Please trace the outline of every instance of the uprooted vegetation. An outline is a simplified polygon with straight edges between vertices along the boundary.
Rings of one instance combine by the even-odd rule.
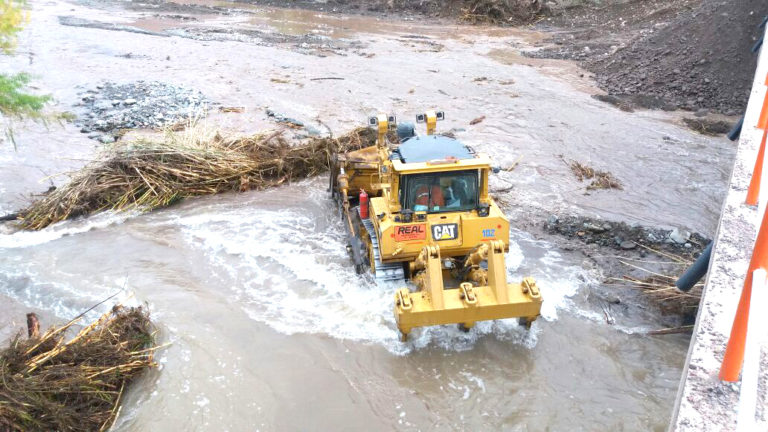
[[[30,337],[26,340],[19,335],[11,341],[8,347],[0,351],[0,379],[4,383],[0,388],[0,430],[10,432],[33,431],[103,431],[110,427],[115,418],[122,395],[131,381],[144,371],[154,366],[153,355],[156,349],[148,313],[143,308],[124,308],[117,306],[93,323],[85,327],[69,341],[64,340],[64,333],[79,321],[76,319],[58,328],[52,328],[41,336],[30,327]]]
[[[315,9],[319,8],[323,10],[330,4],[334,10],[339,9],[343,11],[364,11],[378,13],[385,12],[414,13],[432,16],[448,17],[475,24],[519,25],[531,23],[541,16],[551,13],[551,8],[559,10],[580,2],[579,0],[436,0],[335,0],[326,3],[312,2],[302,0],[291,4]],[[284,6],[285,2],[269,0],[274,4]]]
[[[733,126],[731,123],[721,120],[717,120],[693,118],[682,118],[685,125],[697,132],[704,135],[713,136],[719,136],[728,133]]]
[[[591,180],[590,184],[587,187],[588,190],[606,189],[614,189],[623,190],[623,187],[619,180],[611,173],[606,171],[600,171],[574,160],[566,163],[579,181]]]
[[[183,198],[239,190],[262,189],[313,176],[327,170],[332,154],[358,149],[375,143],[375,133],[370,129],[360,128],[337,138],[314,138],[295,144],[285,139],[281,131],[265,133],[249,137],[226,137],[216,132],[209,132],[194,127],[180,132],[167,131],[161,140],[141,139],[133,142],[116,144],[108,148],[93,162],[73,174],[69,183],[44,196],[19,213],[19,226],[23,229],[37,230],[60,221],[105,210],[152,209],[169,205]]]
[[[675,283],[682,273],[693,264],[692,260],[683,256],[645,247],[657,257],[661,257],[662,261],[655,259],[637,259],[623,258],[618,260],[629,269],[640,273],[640,275],[624,275],[620,278],[613,278],[611,281],[637,289],[652,303],[658,306],[662,313],[679,316],[686,321],[692,321],[695,317],[701,299],[704,282],[697,282],[690,291],[686,292],[679,290]],[[657,268],[654,272],[650,267]]]
[[[539,16],[545,13],[547,9],[542,0],[470,0],[464,2],[464,6],[460,18],[463,21],[475,24],[480,23],[505,24],[522,24],[532,22]]]

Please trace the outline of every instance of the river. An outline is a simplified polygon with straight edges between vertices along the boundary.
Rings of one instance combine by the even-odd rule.
[[[32,4],[32,19],[21,37],[18,55],[0,68],[30,71],[39,87],[55,96],[57,109],[72,110],[80,92],[102,81],[159,80],[197,89],[224,106],[245,106],[245,113],[211,113],[205,123],[242,134],[276,126],[263,111],[267,108],[301,119],[320,119],[336,132],[352,128],[380,109],[407,118],[433,106],[447,111],[442,129],[458,129],[457,136],[507,167],[520,160],[516,169],[497,174],[491,181],[513,222],[506,270],[513,281],[529,275],[537,279],[545,300],[542,317],[527,331],[513,320],[480,323],[467,334],[452,326],[415,330],[407,343],[399,341],[391,309],[394,288],[353,273],[344,248],[343,227],[327,196],[325,177],[268,190],[191,199],[170,208],[149,213],[104,214],[59,224],[38,232],[14,232],[6,226],[0,239],[0,340],[19,329],[25,311],[39,312],[45,325],[67,320],[113,293],[126,304],[147,304],[158,327],[158,342],[171,344],[158,353],[159,368],[142,377],[129,391],[113,430],[470,430],[551,431],[666,430],[688,345],[686,335],[655,337],[638,334],[657,325],[652,313],[636,315],[616,311],[616,322],[608,325],[590,290],[602,282],[601,270],[586,264],[577,251],[561,250],[553,240],[525,230],[551,213],[579,213],[635,223],[685,227],[713,235],[735,150],[728,140],[697,135],[679,125],[679,114],[648,111],[626,113],[594,99],[591,78],[571,62],[527,59],[519,54],[544,38],[535,30],[476,27],[336,15],[215,2],[237,10],[222,14],[101,2],[52,1]],[[10,212],[49,186],[42,178],[84,165],[99,148],[70,124],[47,127],[24,123],[16,126],[17,148],[0,146],[0,212]],[[313,46],[267,40],[204,40],[178,36],[180,30],[223,27],[277,34],[326,36],[336,51],[316,55]],[[561,158],[580,160],[615,173],[625,189],[586,193]],[[72,16],[159,32],[175,30],[171,37],[59,24],[59,16]],[[484,114],[485,120],[471,127],[469,121]]]

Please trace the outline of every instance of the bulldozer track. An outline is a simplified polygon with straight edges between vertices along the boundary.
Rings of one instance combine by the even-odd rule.
[[[375,277],[377,280],[388,281],[402,280],[404,282],[405,276],[402,263],[381,263],[381,256],[378,241],[372,221],[369,219],[361,219],[363,224],[371,240],[371,245],[375,262],[372,264],[375,270]]]

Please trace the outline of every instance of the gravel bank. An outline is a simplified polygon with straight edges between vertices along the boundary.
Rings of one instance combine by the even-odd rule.
[[[137,81],[132,83],[120,84],[109,82],[98,85],[93,89],[83,93],[80,105],[84,112],[80,114],[75,122],[82,132],[88,134],[89,138],[96,139],[104,143],[113,142],[121,136],[124,129],[141,128],[159,128],[192,118],[204,117],[209,102],[201,92],[162,82],[153,82]]]

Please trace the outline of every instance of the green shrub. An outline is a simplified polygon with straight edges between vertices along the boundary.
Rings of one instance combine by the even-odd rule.
[[[24,93],[20,91],[29,81],[30,77],[26,74],[20,73],[13,75],[0,74],[0,112],[3,116],[19,118],[31,118],[33,119],[42,118],[41,110],[51,97],[47,95],[40,96]]]
[[[3,132],[10,142],[16,145],[13,135],[12,120],[17,119],[29,119],[46,124],[51,120],[61,121],[67,117],[60,114],[45,115],[42,111],[46,103],[52,99],[49,95],[35,95],[22,92],[23,88],[30,82],[30,76],[24,73],[10,74],[0,74],[0,118],[4,117],[6,120]],[[17,35],[28,20],[28,12],[22,9],[27,0],[0,0],[0,54],[11,55],[16,47]]]

